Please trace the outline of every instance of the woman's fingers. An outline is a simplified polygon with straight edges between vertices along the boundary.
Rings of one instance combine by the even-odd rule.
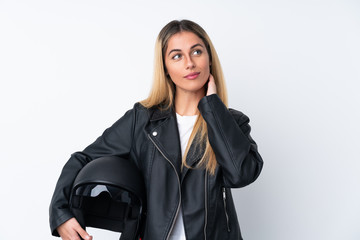
[[[212,94],[217,93],[216,88],[216,86],[214,78],[212,75],[213,74],[210,74],[208,84],[207,93],[206,95],[208,96]]]
[[[72,218],[70,219],[58,227],[57,230],[60,236],[63,240],[80,240],[82,237],[82,239],[87,240],[92,240],[92,236],[91,236],[83,229],[75,218]]]
[[[90,236],[79,224],[77,229],[76,227],[76,230],[79,234],[84,240],[92,240],[92,236]]]

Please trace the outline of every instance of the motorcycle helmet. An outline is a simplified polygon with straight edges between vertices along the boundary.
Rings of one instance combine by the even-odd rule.
[[[78,221],[83,228],[87,227],[92,227],[109,230],[122,233],[119,240],[128,240],[139,239],[144,224],[145,216],[146,196],[145,187],[142,175],[136,165],[129,159],[113,156],[108,156],[95,159],[83,167],[78,174],[73,184],[70,200],[70,208]]]

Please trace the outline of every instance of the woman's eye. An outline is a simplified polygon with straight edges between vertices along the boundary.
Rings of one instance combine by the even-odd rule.
[[[203,52],[201,50],[194,50],[193,55],[199,55]]]
[[[177,54],[172,57],[173,60],[177,60],[181,58],[181,54]]]

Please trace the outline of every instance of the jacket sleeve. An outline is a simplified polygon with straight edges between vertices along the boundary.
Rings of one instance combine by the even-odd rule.
[[[73,154],[64,166],[55,188],[49,209],[49,218],[52,235],[58,236],[57,227],[74,216],[69,209],[69,202],[72,185],[79,171],[89,162],[94,159],[104,156],[116,155],[117,156],[128,156],[131,150],[135,117],[135,109],[130,110],[121,118],[110,127],[104,131],[102,135],[96,139],[96,141],[87,147],[81,152],[77,152]]]
[[[233,188],[246,186],[256,180],[262,169],[263,161],[257,150],[257,146],[253,139],[251,138],[250,133],[249,118],[241,112],[232,109],[228,109],[223,103],[217,94],[212,94],[201,99],[198,106],[200,112],[207,124],[209,141],[215,154],[217,162],[222,169],[224,182],[225,187],[231,187]]]

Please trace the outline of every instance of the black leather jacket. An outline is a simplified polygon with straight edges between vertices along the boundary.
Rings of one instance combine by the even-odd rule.
[[[207,124],[210,143],[215,153],[218,164],[215,174],[211,175],[203,168],[181,169],[181,156],[180,143],[175,112],[171,109],[162,111],[158,108],[145,109],[139,102],[121,118],[109,128],[93,143],[83,151],[74,153],[64,167],[56,187],[50,206],[50,227],[53,235],[58,235],[56,228],[61,224],[73,216],[69,209],[68,202],[72,182],[81,168],[91,160],[102,156],[113,155],[129,157],[134,160],[143,173],[147,191],[147,217],[144,240],[158,240],[167,239],[174,225],[175,220],[181,205],[186,236],[189,240],[208,239],[233,240],[242,239],[230,188],[236,188],[245,186],[256,180],[260,173],[263,165],[263,161],[257,150],[257,145],[250,136],[249,118],[238,111],[226,108],[218,96],[214,94],[202,98],[198,106],[199,110]],[[187,162],[190,166],[195,166],[202,154],[203,149],[196,149],[192,146],[188,155]]]

